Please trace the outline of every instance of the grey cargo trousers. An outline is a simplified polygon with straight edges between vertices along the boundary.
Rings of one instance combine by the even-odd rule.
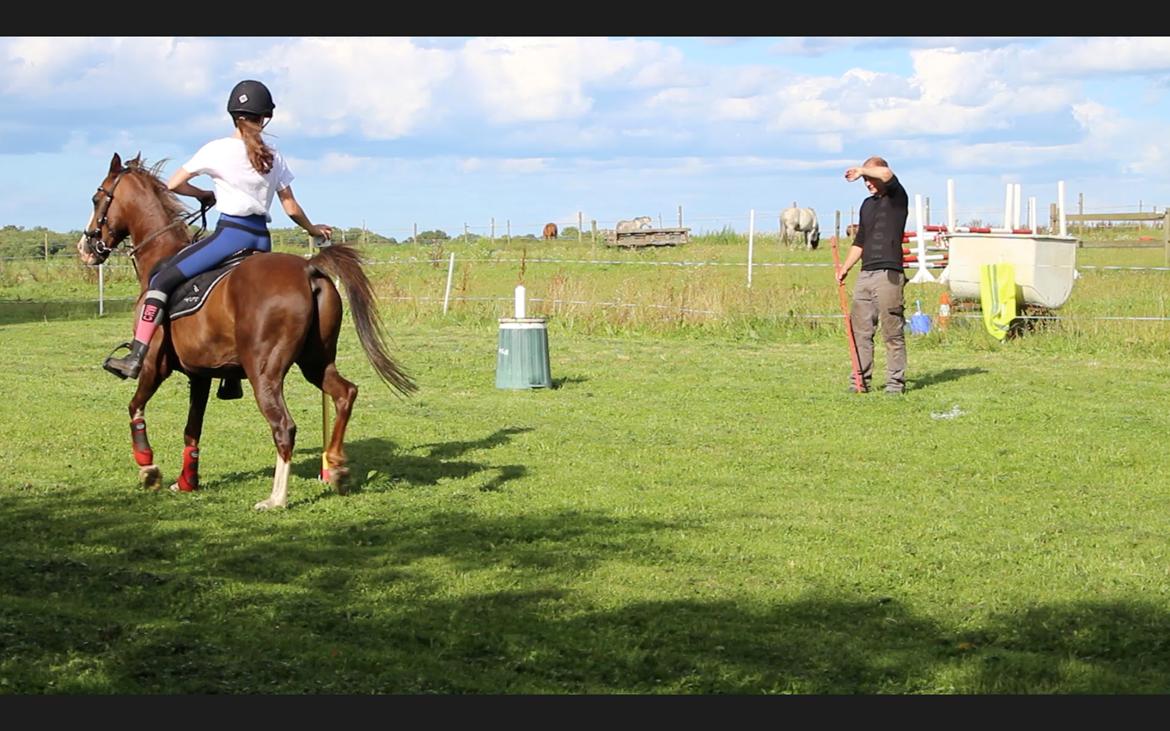
[[[904,290],[907,280],[903,271],[887,270],[860,271],[855,284],[851,312],[851,320],[863,385],[868,391],[873,370],[875,330],[879,322],[886,349],[887,380],[885,387],[886,392],[902,392],[905,387],[905,371],[907,364],[907,355],[905,339],[905,319]]]

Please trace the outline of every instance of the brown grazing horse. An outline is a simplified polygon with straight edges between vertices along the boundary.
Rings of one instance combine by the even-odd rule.
[[[358,388],[339,374],[335,362],[343,305],[333,277],[344,286],[360,343],[377,373],[390,387],[407,396],[418,388],[386,351],[374,293],[355,248],[333,244],[308,259],[291,253],[257,252],[243,260],[211,291],[205,304],[193,314],[163,323],[152,336],[129,408],[133,449],[143,485],[157,491],[163,479],[146,436],[144,412],[147,403],[171,372],[183,372],[190,380],[189,412],[184,432],[183,471],[172,489],[191,490],[198,486],[198,449],[212,378],[248,378],[260,410],[270,424],[277,455],[272,493],[253,507],[259,511],[287,505],[287,484],[297,428],[283,398],[284,377],[295,362],[306,379],[332,398],[336,418],[325,453],[330,483],[339,494],[346,494],[347,463],[343,440]],[[101,264],[127,236],[135,243],[129,252],[140,282],[140,304],[155,265],[190,243],[185,207],[160,178],[158,166],[147,168],[140,155],[124,165],[116,152],[92,200],[94,212],[77,246],[80,259],[88,265]]]
[[[556,239],[558,235],[558,230],[556,224],[550,222],[544,226],[542,234],[543,239]]]

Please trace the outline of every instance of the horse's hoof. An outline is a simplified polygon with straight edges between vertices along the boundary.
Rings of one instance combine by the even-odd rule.
[[[276,503],[270,499],[267,499],[254,504],[254,510],[263,511],[276,507],[285,507]]]
[[[143,487],[152,491],[157,491],[161,488],[162,478],[161,470],[155,465],[149,465],[140,467],[139,479]]]
[[[329,482],[337,494],[345,496],[348,492],[348,485],[349,469],[346,467],[335,466],[330,468],[329,477]]]

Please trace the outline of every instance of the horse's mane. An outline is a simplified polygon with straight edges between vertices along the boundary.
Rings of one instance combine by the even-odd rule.
[[[168,159],[164,158],[151,165],[139,156],[126,162],[126,170],[136,175],[148,183],[153,189],[160,202],[171,219],[177,219],[186,215],[188,211],[186,207],[175,193],[169,189],[161,177],[162,168]]]

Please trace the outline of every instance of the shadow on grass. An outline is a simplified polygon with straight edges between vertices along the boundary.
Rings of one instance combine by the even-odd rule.
[[[916,377],[907,377],[907,388],[916,390],[930,387],[941,383],[958,380],[970,376],[986,373],[986,368],[950,368]]]
[[[492,517],[453,503],[356,521],[314,514],[312,527],[290,514],[257,521],[157,521],[132,501],[117,503],[74,489],[51,496],[18,494],[0,497],[0,519],[7,528],[0,560],[0,638],[6,694],[416,694],[766,694],[956,694],[1162,694],[1170,684],[1170,618],[1164,606],[1134,601],[1085,601],[1004,609],[979,621],[965,617],[952,626],[915,612],[900,600],[843,587],[809,592],[777,604],[721,596],[720,578],[671,550],[676,533],[707,528],[700,520],[663,521],[591,510],[554,510],[523,516]],[[626,589],[599,598],[596,585],[577,591],[581,577],[616,566],[670,577],[675,591]]]
[[[346,449],[350,470],[348,489],[350,493],[417,487],[433,486],[446,479],[464,479],[482,472],[492,476],[478,489],[485,492],[499,490],[505,483],[524,476],[528,471],[523,465],[496,465],[457,459],[468,452],[495,448],[508,442],[513,435],[531,431],[532,427],[505,427],[477,441],[460,441],[419,445],[428,452],[423,456],[404,454],[398,444],[390,440],[376,438],[347,442]],[[318,480],[321,468],[320,449],[297,448],[290,471],[292,475],[309,480]],[[272,477],[274,466],[261,469],[226,473],[204,486],[214,490],[216,483],[226,484]],[[322,491],[307,500],[290,493],[289,508],[304,503],[311,504],[334,493],[326,484]]]
[[[571,376],[567,377],[552,378],[551,380],[553,389],[555,390],[563,387],[567,384],[575,384],[584,383],[590,380],[586,377],[580,376]]]

